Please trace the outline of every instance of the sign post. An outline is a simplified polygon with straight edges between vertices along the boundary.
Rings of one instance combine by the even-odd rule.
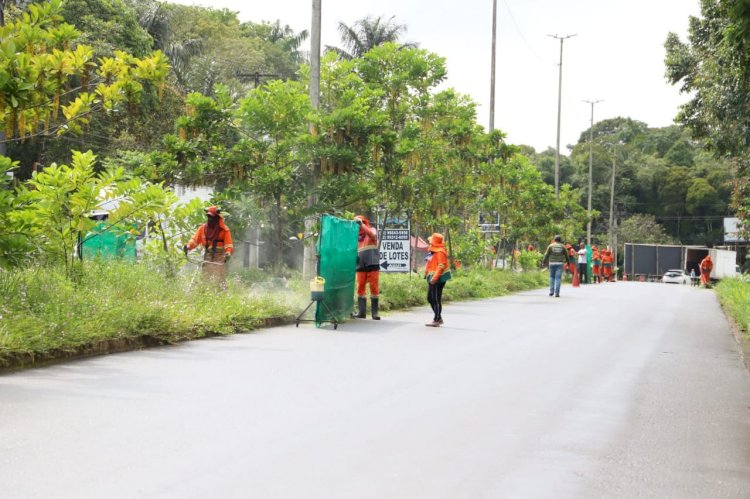
[[[380,270],[383,272],[409,272],[411,257],[411,250],[410,231],[408,227],[405,229],[393,229],[385,228],[380,235]]]

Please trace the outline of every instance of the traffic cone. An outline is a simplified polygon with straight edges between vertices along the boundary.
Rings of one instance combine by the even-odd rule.
[[[573,275],[572,284],[573,287],[578,287],[580,286],[580,282],[579,275],[577,271],[574,271]]]

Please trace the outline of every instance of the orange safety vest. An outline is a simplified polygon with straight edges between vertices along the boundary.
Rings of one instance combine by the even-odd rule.
[[[204,247],[207,251],[215,248],[217,250],[221,250],[228,254],[233,254],[233,242],[231,232],[227,226],[225,225],[222,217],[220,217],[219,222],[220,230],[215,241],[207,241],[205,233],[207,224],[205,223],[200,226],[194,235],[187,244],[188,249],[191,250],[200,245]]]

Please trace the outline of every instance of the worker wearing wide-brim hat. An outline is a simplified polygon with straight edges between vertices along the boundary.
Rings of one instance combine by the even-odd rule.
[[[432,322],[425,324],[431,327],[438,327],[443,324],[442,311],[442,294],[445,284],[451,277],[451,273],[449,267],[449,261],[442,234],[438,233],[434,233],[428,239],[428,258],[425,273],[425,277],[428,282],[428,290],[427,299],[431,306],[434,316]]]
[[[205,209],[207,222],[201,225],[190,240],[183,248],[185,255],[191,250],[199,246],[204,247],[203,262],[203,275],[208,279],[213,280],[222,285],[224,284],[226,276],[226,264],[229,260],[233,252],[233,242],[230,229],[226,226],[219,207],[211,206]]]

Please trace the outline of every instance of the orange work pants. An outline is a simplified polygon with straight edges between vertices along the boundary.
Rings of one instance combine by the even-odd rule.
[[[370,298],[377,298],[379,295],[379,271],[363,271],[361,272],[356,272],[357,290],[357,296],[362,297],[366,296],[366,290],[367,284],[369,284]]]

